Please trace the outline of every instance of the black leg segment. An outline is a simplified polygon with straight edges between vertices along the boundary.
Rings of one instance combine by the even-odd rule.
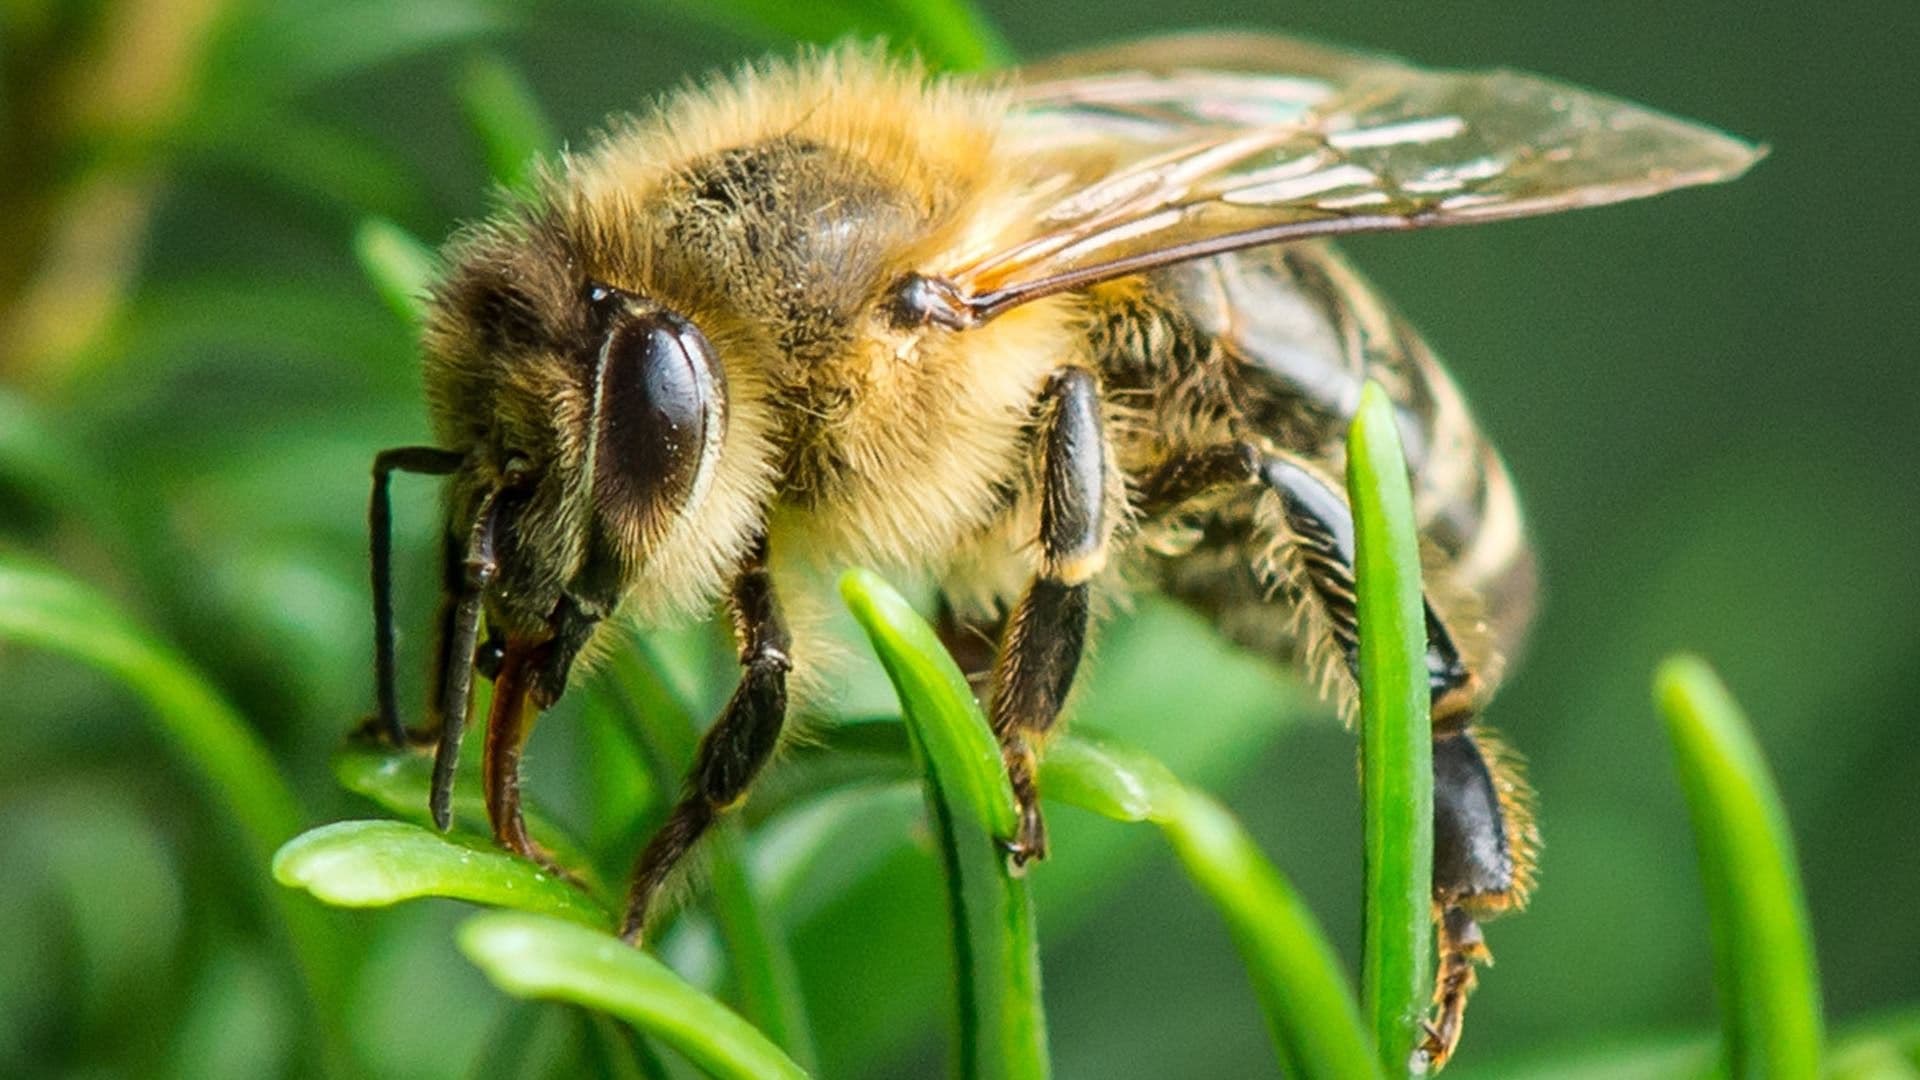
[[[1309,583],[1321,602],[1333,636],[1351,673],[1358,674],[1358,644],[1354,586],[1354,528],[1351,510],[1344,493],[1302,463],[1277,454],[1265,457],[1259,468],[1261,480],[1279,496],[1283,512]],[[1436,704],[1469,687],[1471,677],[1451,636],[1429,603],[1424,603],[1428,643],[1427,658],[1430,692]],[[1436,721],[1453,719],[1441,717],[1436,709]]]
[[[369,512],[370,553],[375,630],[376,726],[381,735],[398,747],[407,741],[406,729],[398,717],[395,688],[395,650],[391,587],[391,476],[396,471],[430,475],[447,475],[456,471],[465,459],[461,454],[436,448],[416,446],[387,449],[376,455],[372,470],[373,478]]]
[[[623,938],[638,945],[656,897],[679,864],[723,811],[741,800],[777,745],[786,713],[786,680],[791,667],[791,643],[766,566],[766,548],[763,540],[735,578],[730,598],[741,648],[742,679],[723,713],[702,740],[678,803],[637,860],[622,929]]]
[[[442,652],[445,662],[440,689],[439,728],[429,799],[430,811],[436,826],[444,832],[451,824],[451,799],[454,775],[469,708],[484,590],[498,573],[495,555],[496,493],[483,497],[472,525],[462,564],[461,588],[455,599]]]
[[[1108,463],[1098,385],[1090,371],[1069,367],[1053,376],[1041,400],[1041,569],[1011,614],[992,675],[991,718],[1021,811],[1020,833],[1008,843],[1016,866],[1045,855],[1045,831],[1036,789],[1033,738],[1049,730],[1071,688],[1083,650],[1089,616],[1088,580],[1103,567],[1110,530],[1107,509]]]

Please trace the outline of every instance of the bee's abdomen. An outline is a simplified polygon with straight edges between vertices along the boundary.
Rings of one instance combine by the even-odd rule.
[[[1513,487],[1499,455],[1480,434],[1456,386],[1423,342],[1359,277],[1324,246],[1298,245],[1239,253],[1175,267],[1154,276],[1141,291],[1100,306],[1109,319],[1141,324],[1098,334],[1109,356],[1102,368],[1120,393],[1152,404],[1154,445],[1133,454],[1153,467],[1206,441],[1246,440],[1307,458],[1333,477],[1344,476],[1346,431],[1366,380],[1382,384],[1400,412],[1402,437],[1413,472],[1416,513],[1428,558],[1428,590],[1441,614],[1458,623],[1463,648],[1485,662],[1518,649],[1534,603],[1534,567]],[[1231,636],[1259,649],[1278,646],[1290,620],[1275,618],[1272,603],[1288,599],[1252,567],[1271,538],[1260,535],[1253,495],[1210,510],[1199,542],[1163,567],[1167,589],[1213,616]]]

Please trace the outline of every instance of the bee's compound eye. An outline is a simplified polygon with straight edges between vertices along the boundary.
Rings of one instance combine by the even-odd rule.
[[[600,363],[599,427],[595,459],[595,487],[602,502],[661,501],[663,510],[679,508],[696,491],[723,423],[721,375],[707,340],[693,324],[669,312],[655,312],[618,321],[607,337]]]

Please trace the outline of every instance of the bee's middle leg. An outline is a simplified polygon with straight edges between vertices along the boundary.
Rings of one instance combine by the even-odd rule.
[[[722,714],[701,741],[680,798],[636,861],[621,937],[638,945],[657,897],[683,859],[724,811],[740,802],[777,745],[785,719],[791,642],[766,565],[766,546],[763,540],[749,557],[732,585],[730,600],[741,645],[742,678]]]
[[[1041,471],[1040,569],[1009,616],[991,675],[990,717],[1020,810],[1019,832],[1007,844],[1016,868],[1046,855],[1046,834],[1036,786],[1036,741],[1052,726],[1072,686],[1083,650],[1089,622],[1089,580],[1104,566],[1109,538],[1109,465],[1098,384],[1090,371],[1065,367],[1051,378],[1041,400]]]

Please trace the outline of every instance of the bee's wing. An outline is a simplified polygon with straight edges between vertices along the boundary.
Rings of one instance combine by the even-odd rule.
[[[1765,151],[1721,133],[1596,93],[1511,71],[1431,72],[1389,59],[1264,34],[1169,37],[1071,57],[1022,71],[1010,124],[1015,139],[1040,159],[1063,162],[1059,197],[1036,212],[1032,231],[1012,245],[927,274],[953,286],[945,299],[980,319],[1045,295],[1220,252],[1307,237],[1500,220],[1648,196],[1678,187],[1730,179],[1746,171]]]

